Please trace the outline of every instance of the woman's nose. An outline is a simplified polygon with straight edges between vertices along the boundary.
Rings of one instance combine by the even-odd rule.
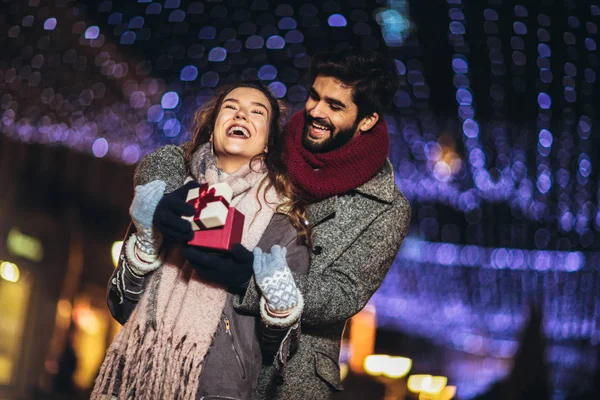
[[[245,112],[244,111],[240,109],[241,110],[238,110],[234,116],[234,119],[240,119],[247,120],[247,116]]]

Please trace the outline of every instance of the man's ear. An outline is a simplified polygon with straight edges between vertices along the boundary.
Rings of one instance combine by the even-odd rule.
[[[358,127],[359,131],[362,133],[366,132],[373,128],[376,123],[378,122],[379,118],[379,114],[377,113],[373,113],[366,116],[359,122]]]

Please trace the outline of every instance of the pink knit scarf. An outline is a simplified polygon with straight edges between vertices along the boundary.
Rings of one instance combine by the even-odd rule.
[[[115,382],[120,375],[121,383],[118,389],[118,398],[128,398],[133,392],[136,399],[192,399],[198,388],[198,381],[205,356],[210,346],[221,316],[227,296],[225,289],[211,283],[201,281],[192,267],[183,259],[179,250],[175,249],[168,252],[164,266],[153,274],[141,299],[128,321],[110,346],[96,382],[91,399],[101,398],[103,393],[116,393]],[[259,185],[267,173],[262,163],[255,163],[251,169],[249,164],[229,176],[221,174],[216,167],[214,158],[210,153],[208,146],[201,146],[192,157],[191,174],[200,183],[226,182],[232,187],[234,196],[231,204],[246,216],[242,244],[250,250],[256,246],[271,219],[280,199],[273,187],[267,191],[265,200],[265,185]]]

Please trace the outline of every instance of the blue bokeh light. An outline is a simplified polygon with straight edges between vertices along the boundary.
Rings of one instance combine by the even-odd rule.
[[[49,18],[45,20],[44,25],[44,29],[47,30],[53,30],[56,28],[57,24],[57,19],[55,18]]]
[[[329,26],[334,27],[344,27],[347,25],[347,21],[345,17],[343,15],[339,14],[333,14],[329,16],[328,21]]]
[[[188,65],[181,70],[180,76],[180,80],[185,81],[195,81],[198,76],[198,69],[197,67],[192,65]]]
[[[178,94],[175,92],[171,91],[166,93],[162,96],[161,103],[161,105],[163,109],[172,109],[176,108],[179,103],[180,99]]]
[[[87,28],[84,34],[85,39],[97,39],[100,33],[100,30],[98,26],[91,26]]]
[[[209,61],[214,62],[221,62],[225,60],[227,56],[227,51],[225,48],[221,47],[216,47],[212,49],[211,49],[208,57]]]

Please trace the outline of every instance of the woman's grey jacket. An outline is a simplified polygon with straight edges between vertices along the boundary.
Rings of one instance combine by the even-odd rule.
[[[233,311],[233,295],[229,294],[224,309],[221,322],[218,326],[210,349],[205,359],[199,382],[197,399],[217,399],[221,398],[247,400],[255,392],[263,358],[271,360],[280,367],[284,364],[291,348],[297,343],[299,334],[299,322],[289,329],[283,330],[257,323],[257,314],[251,315]],[[166,192],[171,192],[182,185],[186,176],[182,148],[175,146],[165,146],[146,156],[138,166],[134,178],[135,185],[142,185],[159,178],[166,182]],[[141,277],[134,274],[124,265],[122,253],[119,264],[108,283],[108,306],[114,318],[122,324],[126,322],[143,293],[150,276]],[[257,246],[267,253],[276,244],[287,248],[287,258],[288,264],[294,273],[306,274],[308,265],[308,253],[307,248],[296,243],[297,233],[286,215],[275,213]],[[127,237],[132,233],[130,228]]]

